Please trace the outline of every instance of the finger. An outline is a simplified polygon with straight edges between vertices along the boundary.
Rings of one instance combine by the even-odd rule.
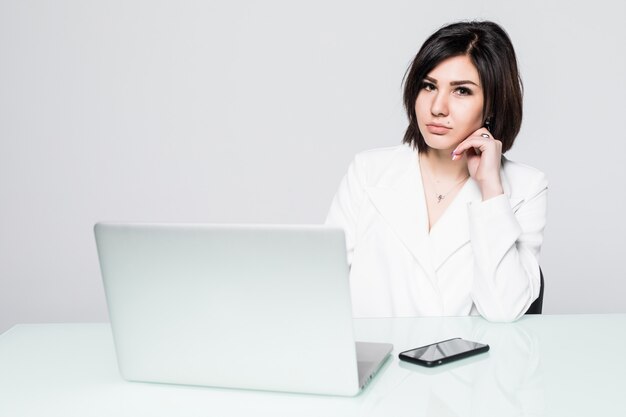
[[[485,127],[481,127],[472,133],[469,137],[476,136],[478,136],[488,138],[493,138],[493,136],[490,131],[486,128]]]
[[[491,143],[494,142],[493,139],[490,139],[482,137],[477,137],[473,136],[475,137],[470,137],[465,140],[458,145],[453,152],[453,155],[459,155],[471,148],[473,148],[484,152]]]
[[[483,152],[488,152],[495,155],[501,153],[501,142],[492,138],[487,138],[480,136],[482,137],[471,137],[460,143],[452,153],[452,160],[458,160],[463,153],[468,152],[466,156],[476,155],[480,156]],[[468,151],[472,151],[471,155]]]

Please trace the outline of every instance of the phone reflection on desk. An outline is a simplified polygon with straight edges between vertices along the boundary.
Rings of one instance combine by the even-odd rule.
[[[461,336],[469,339],[487,343],[492,347],[490,352],[432,368],[427,368],[417,365],[398,361],[401,372],[394,373],[394,381],[387,386],[386,392],[377,399],[382,408],[390,408],[390,401],[399,404],[406,403],[406,398],[412,398],[416,415],[441,416],[475,416],[542,415],[545,409],[544,387],[540,370],[539,341],[535,334],[521,321],[510,325],[479,320],[475,322],[470,332],[465,331]],[[442,329],[442,335],[448,335],[451,329]]]

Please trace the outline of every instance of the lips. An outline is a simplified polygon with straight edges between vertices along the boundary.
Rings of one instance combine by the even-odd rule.
[[[433,134],[442,135],[447,133],[452,129],[450,128],[440,124],[433,123],[431,124],[427,124],[426,126],[429,132]]]

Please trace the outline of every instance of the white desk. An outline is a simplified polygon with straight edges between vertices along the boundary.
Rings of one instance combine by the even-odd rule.
[[[572,315],[568,316],[528,316],[513,324],[494,324],[477,317],[355,320],[355,330],[359,340],[393,342],[393,356],[362,395],[351,398],[289,394],[125,382],[118,375],[109,324],[63,324],[19,325],[0,335],[0,417],[41,416],[134,416],[386,416],[509,416],[513,415],[554,416],[626,416],[626,315]],[[489,353],[437,368],[429,369],[399,362],[396,355],[403,350],[456,336],[491,344]]]

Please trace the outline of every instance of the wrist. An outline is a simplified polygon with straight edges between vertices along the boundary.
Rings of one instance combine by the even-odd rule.
[[[483,182],[479,183],[479,187],[482,195],[482,200],[485,201],[492,198],[504,194],[503,188],[500,181],[494,181],[492,182]]]

